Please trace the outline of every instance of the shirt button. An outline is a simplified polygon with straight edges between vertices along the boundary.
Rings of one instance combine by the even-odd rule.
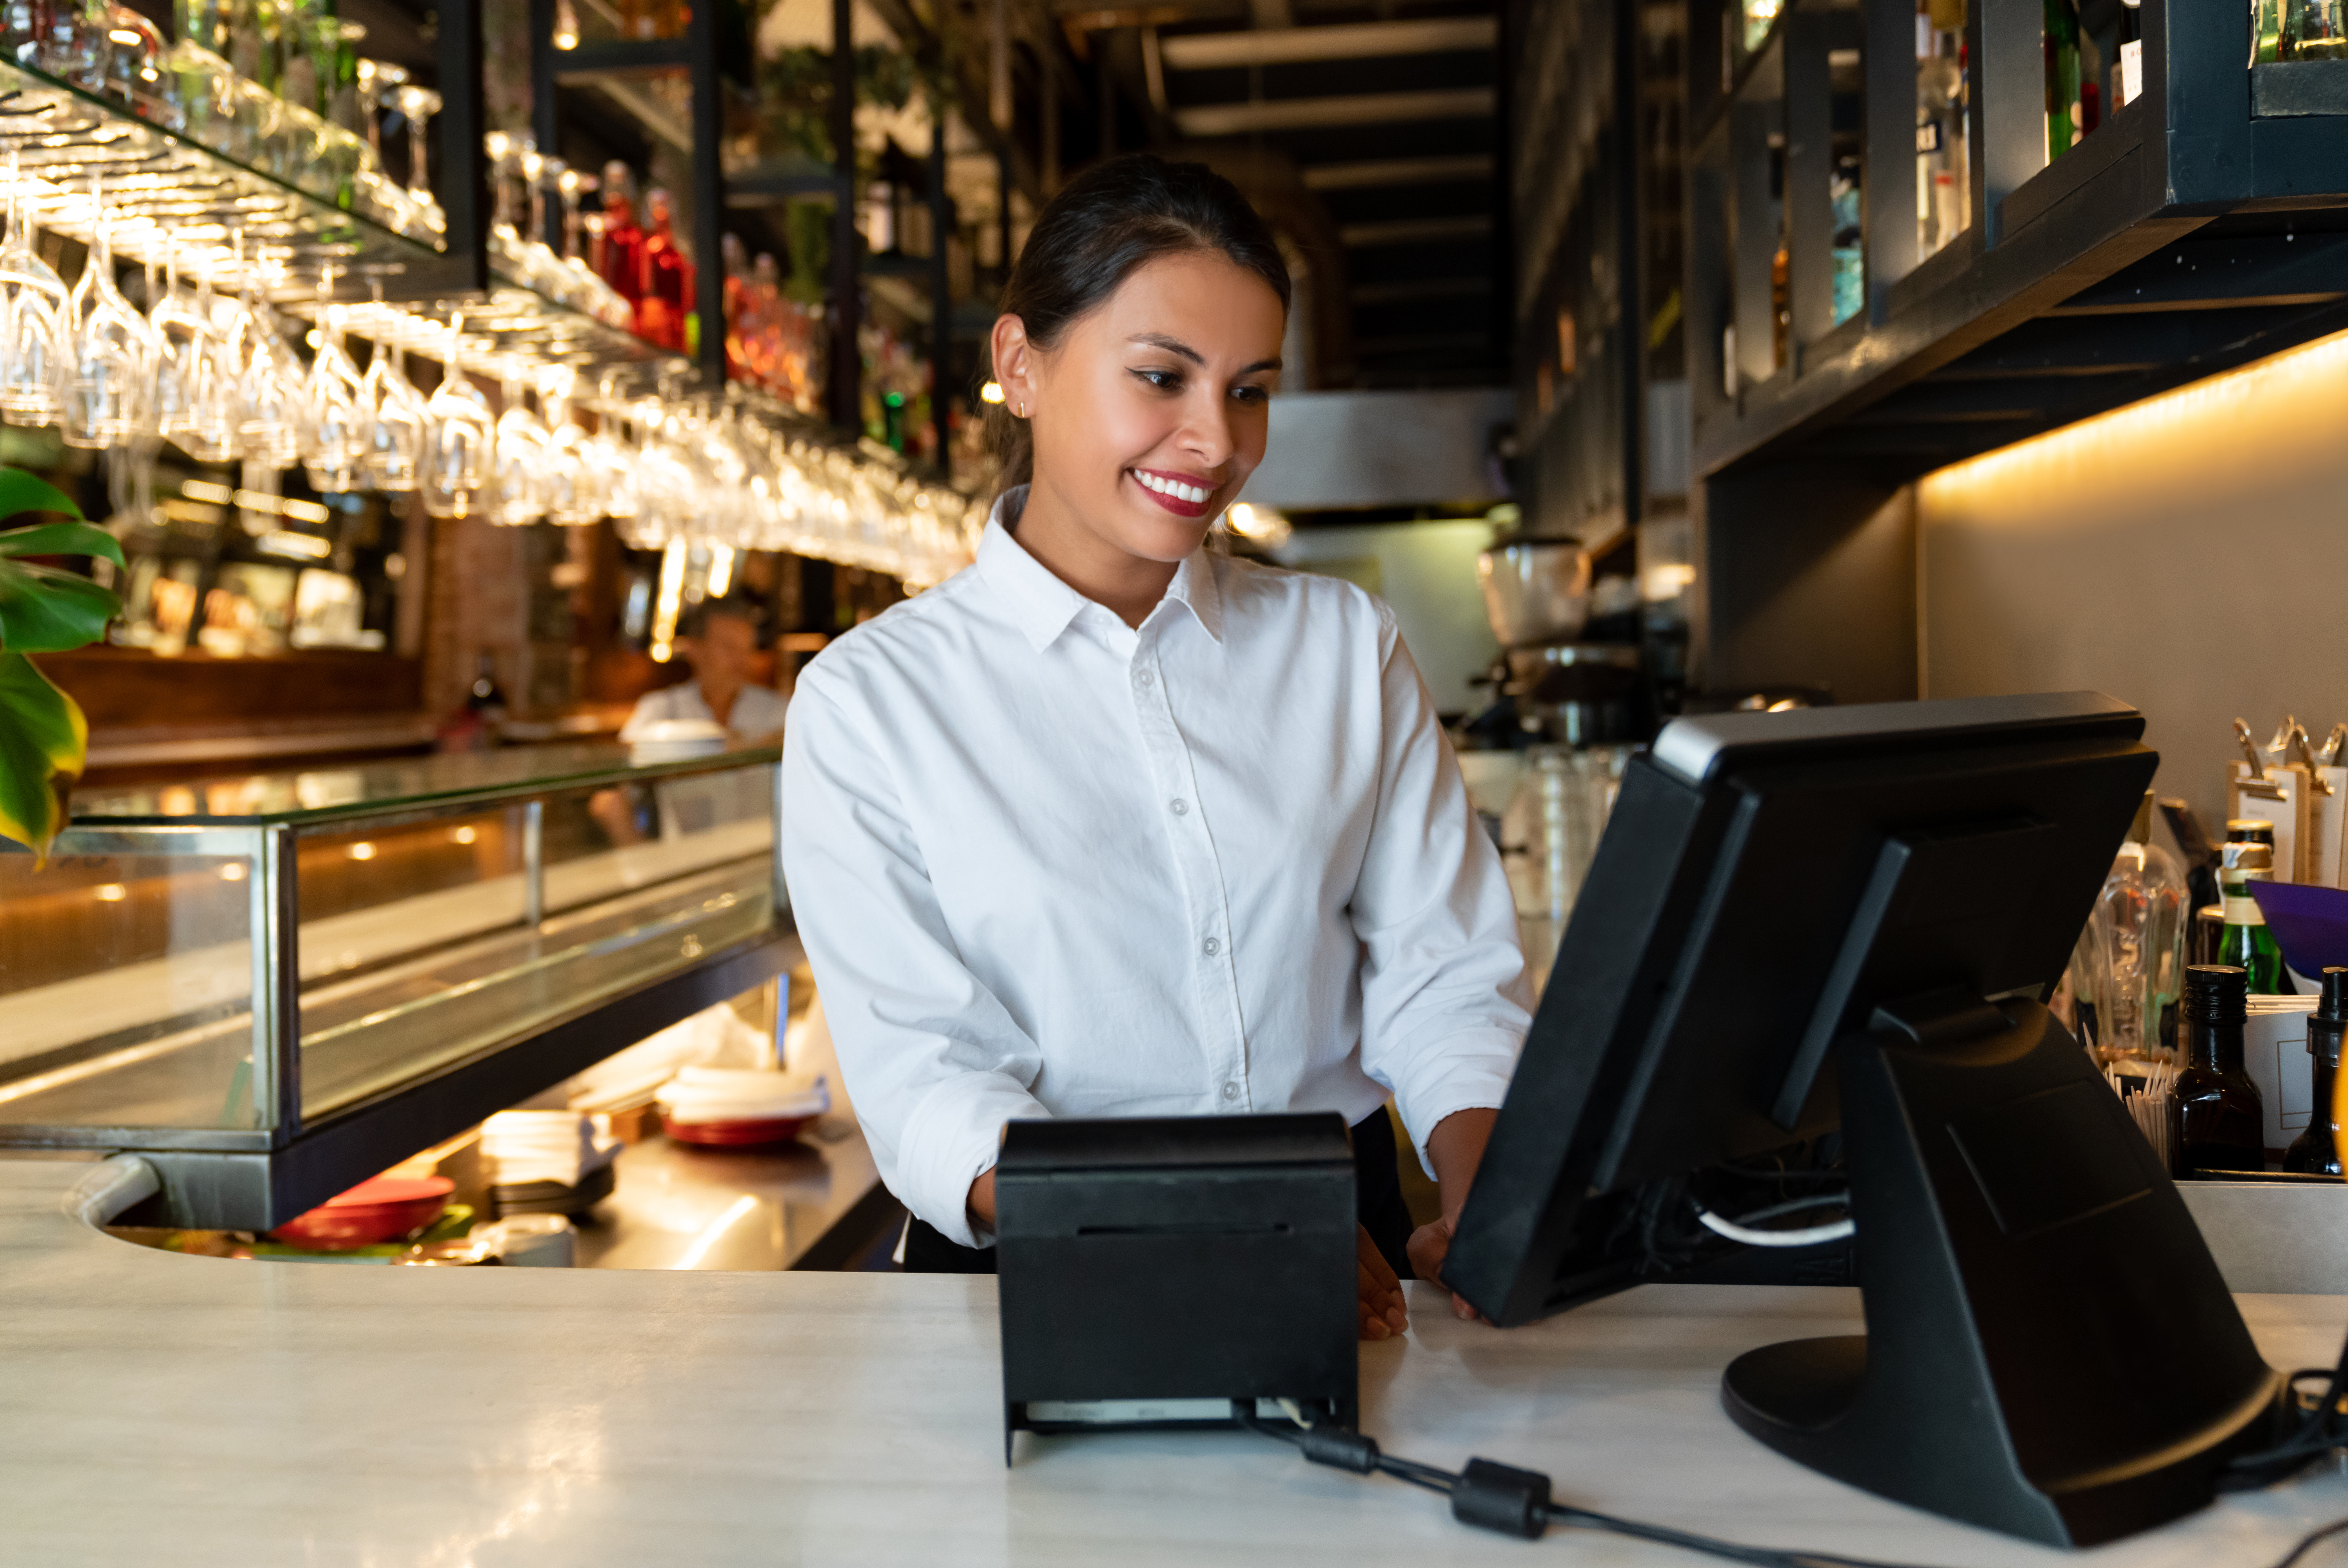
[[[1175,798],[1170,803],[1170,809],[1174,814],[1179,815],[1187,814],[1189,809],[1186,800],[1179,798]]]
[[[1145,689],[1150,687],[1154,682],[1154,676],[1151,671],[1145,670],[1138,673],[1136,679],[1138,685]]]
[[[1226,1081],[1221,1088],[1222,1098],[1226,1101],[1235,1101],[1241,1093],[1240,1085],[1234,1081]]]
[[[1218,938],[1210,936],[1204,940],[1203,948],[1206,955],[1210,958],[1216,956],[1220,951],[1220,944]]]

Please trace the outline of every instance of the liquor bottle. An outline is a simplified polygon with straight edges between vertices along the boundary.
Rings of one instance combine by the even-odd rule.
[[[661,347],[681,351],[686,347],[685,316],[691,298],[690,269],[673,233],[669,194],[657,187],[647,193],[649,227],[643,242],[643,292],[637,302],[636,335]]]
[[[638,306],[644,295],[644,234],[635,214],[633,176],[627,165],[615,159],[605,166],[602,186],[604,203],[601,275],[633,308]]]
[[[2097,1050],[2104,1060],[2150,1060],[2169,1055],[2175,1040],[2173,1010],[2178,998],[2184,958],[2185,878],[2175,856],[2151,840],[2152,794],[2148,790],[2091,913],[2085,947],[2096,1007]]]
[[[1962,8],[1958,6],[1952,28],[1938,15],[1920,13],[1917,138],[1920,257],[1935,253],[1970,225],[1970,195],[1964,106]]]
[[[2117,57],[2112,77],[2113,104],[2115,110],[2142,97],[2142,69],[2143,51],[2141,13],[2141,0],[2122,0],[2117,28]]]
[[[2079,20],[2075,0],[2044,0],[2044,103],[2047,135],[2047,157],[2049,164],[2068,151],[2081,135],[2078,111],[2080,81]]]
[[[2272,880],[2272,847],[2254,842],[2230,842],[2225,846],[2220,874],[2221,897],[2225,924],[2219,945],[2219,963],[2240,968],[2246,972],[2251,995],[2295,995],[2295,989],[2288,976],[2280,947],[2269,927],[2252,893],[2252,883]]]
[[[2175,1142],[2183,1171],[2264,1170],[2263,1109],[2259,1091],[2245,1071],[2243,1036],[2247,998],[2244,971],[2234,966],[2193,966],[2187,971],[2183,1016],[2188,1058],[2172,1088]]]
[[[2294,1173],[2341,1175],[2344,1173],[2341,1152],[2340,1110],[2335,1099],[2343,1034],[2348,1032],[2348,968],[2332,966],[2322,970],[2321,1000],[2310,1021],[2307,1049],[2312,1060],[2311,1074],[2313,1095],[2310,1124],[2287,1148],[2282,1169]]]

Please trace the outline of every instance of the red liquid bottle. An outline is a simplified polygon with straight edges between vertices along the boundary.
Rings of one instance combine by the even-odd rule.
[[[644,287],[637,309],[637,334],[661,347],[681,351],[685,348],[685,317],[692,293],[692,270],[673,235],[668,194],[656,188],[647,194],[650,227],[643,244]]]
[[[604,227],[602,238],[601,276],[639,313],[644,292],[644,236],[634,212],[633,174],[626,165],[615,160],[606,165],[603,176]]]

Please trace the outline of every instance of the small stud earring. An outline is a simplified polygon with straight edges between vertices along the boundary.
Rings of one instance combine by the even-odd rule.
[[[1026,408],[1024,403],[1018,406],[1016,411],[1017,416],[1023,419],[1026,418],[1027,415]]]

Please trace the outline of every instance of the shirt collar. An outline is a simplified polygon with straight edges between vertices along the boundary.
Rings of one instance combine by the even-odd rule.
[[[994,503],[973,560],[980,577],[1009,600],[1015,623],[1037,652],[1046,650],[1092,601],[1056,577],[1018,543],[1012,531],[1027,499],[1028,486],[1009,487]],[[1211,639],[1221,641],[1221,600],[1213,569],[1203,548],[1183,559],[1168,589],[1167,599],[1186,604]]]
[[[1025,485],[1008,489],[995,501],[973,559],[981,579],[1008,600],[1015,623],[1038,653],[1050,646],[1090,601],[1040,564],[1013,536],[1010,526],[1017,520],[1029,491]]]

